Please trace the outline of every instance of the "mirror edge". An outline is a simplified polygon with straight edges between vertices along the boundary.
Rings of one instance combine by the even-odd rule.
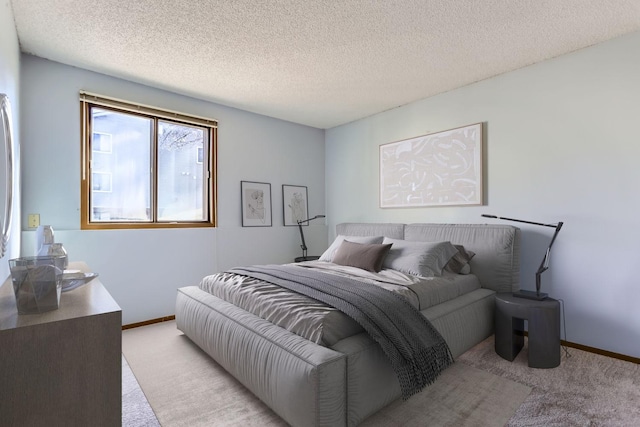
[[[10,235],[12,218],[13,200],[13,189],[14,167],[12,123],[11,107],[8,96],[0,92],[0,116],[2,121],[2,125],[4,129],[4,141],[0,145],[0,149],[5,149],[6,169],[5,167],[6,179],[5,210],[0,229],[0,258],[4,257],[7,247]]]

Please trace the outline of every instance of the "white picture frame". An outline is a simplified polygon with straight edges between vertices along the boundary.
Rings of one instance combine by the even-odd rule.
[[[413,207],[477,205],[483,205],[483,127],[481,122],[475,124],[380,145],[379,150],[379,202],[381,208],[396,208]]]

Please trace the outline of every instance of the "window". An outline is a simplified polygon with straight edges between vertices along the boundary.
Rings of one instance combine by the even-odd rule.
[[[81,92],[82,127],[81,225],[83,229],[186,227],[215,226],[215,180],[217,121],[130,103],[97,95]]]

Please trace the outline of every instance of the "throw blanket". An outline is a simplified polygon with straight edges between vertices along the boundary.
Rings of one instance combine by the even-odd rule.
[[[329,274],[295,266],[276,265],[233,268],[229,272],[266,281],[313,298],[340,310],[360,324],[365,330],[380,346],[389,359],[401,386],[402,396],[405,400],[433,382],[442,371],[452,363],[453,359],[447,344],[442,337],[426,318],[403,297],[373,284],[363,282],[346,277]]]

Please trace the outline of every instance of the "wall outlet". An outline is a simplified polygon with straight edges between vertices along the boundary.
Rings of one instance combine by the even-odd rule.
[[[40,224],[40,215],[38,214],[29,214],[28,217],[28,227],[31,228],[37,228]]]

